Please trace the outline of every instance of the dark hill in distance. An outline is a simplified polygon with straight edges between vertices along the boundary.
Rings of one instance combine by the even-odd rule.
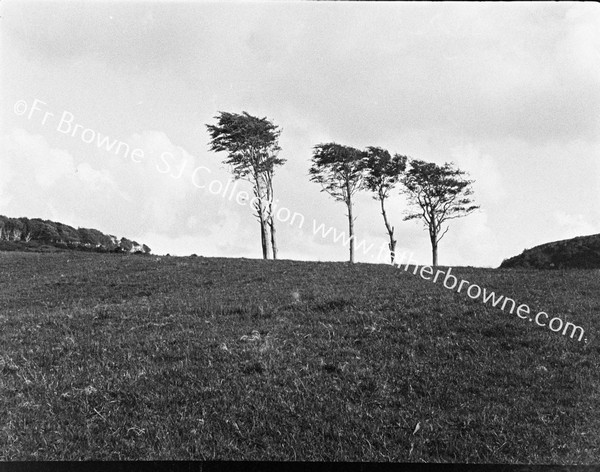
[[[75,228],[61,223],[37,218],[29,219],[24,217],[18,218],[11,218],[0,215],[0,251],[19,251],[52,252],[63,250],[74,250],[109,253],[135,253],[148,254],[152,251],[148,246],[125,238],[119,239],[115,236],[105,234],[95,229]]]
[[[547,243],[530,249],[524,250],[520,255],[504,260],[499,268],[525,268],[548,269],[600,269],[600,234],[576,237],[571,239]]]

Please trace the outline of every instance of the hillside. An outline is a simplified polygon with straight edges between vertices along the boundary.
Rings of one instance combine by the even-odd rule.
[[[543,244],[530,249],[524,250],[522,254],[503,261],[500,268],[524,268],[547,269],[600,269],[600,234],[583,236],[570,239]]]
[[[321,460],[538,464],[597,464],[600,450],[600,348],[598,344],[600,298],[596,273],[589,271],[551,272],[453,268],[454,275],[585,327],[590,343],[579,342],[407,272],[385,265],[184,257],[119,257],[115,255],[82,253],[32,254],[13,252],[0,255],[0,460],[158,460],[162,459],[239,460]]]
[[[147,254],[151,252],[150,248],[144,244],[124,238],[119,239],[115,236],[105,234],[95,229],[80,228],[76,229],[70,226],[60,223],[36,218],[30,219],[24,217],[18,218],[11,218],[0,215],[0,251],[51,252],[63,250],[78,250],[100,252],[143,253]]]

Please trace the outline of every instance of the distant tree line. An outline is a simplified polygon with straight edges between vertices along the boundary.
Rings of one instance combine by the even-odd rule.
[[[353,196],[361,190],[369,190],[379,202],[389,242],[390,258],[393,264],[397,240],[384,205],[392,190],[401,182],[403,188],[399,191],[406,196],[411,210],[405,214],[404,220],[419,219],[429,234],[431,246],[433,267],[438,264],[438,244],[448,230],[447,221],[466,216],[479,208],[472,200],[472,180],[467,180],[465,172],[455,167],[453,163],[446,163],[442,166],[420,160],[412,160],[405,156],[397,154],[391,155],[387,150],[372,146],[362,150],[335,143],[323,143],[315,146],[309,171],[310,180],[320,184],[323,191],[346,206],[349,232],[349,262],[354,263],[354,227]],[[278,157],[280,129],[266,118],[255,117],[245,112],[241,113],[218,112],[216,125],[206,125],[211,137],[209,150],[228,153],[224,163],[229,165],[235,178],[244,178],[252,183],[255,197],[255,215],[260,224],[263,259],[277,258],[277,247],[275,239],[275,225],[272,212],[273,196],[273,179],[275,168],[284,164],[285,160]]]
[[[101,252],[130,253],[141,253],[148,254],[152,251],[148,246],[125,238],[119,239],[112,235],[105,234],[95,229],[80,228],[76,229],[70,226],[61,223],[36,218],[32,219],[24,218],[11,218],[0,215],[0,241],[50,245],[61,248],[96,251]]]

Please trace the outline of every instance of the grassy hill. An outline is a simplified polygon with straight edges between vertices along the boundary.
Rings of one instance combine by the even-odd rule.
[[[600,269],[600,234],[583,236],[570,239],[543,244],[530,249],[525,250],[522,254],[503,261],[500,268],[513,268],[518,267],[525,268],[548,269],[565,269],[569,268],[588,269]]]
[[[0,460],[111,459],[200,459],[414,461],[584,464],[597,463],[600,457],[600,365],[598,273],[590,271],[561,271],[453,269],[454,274],[584,326],[589,343],[578,342],[388,265],[164,257],[126,257],[114,254],[68,253],[44,254],[11,252],[0,254]]]

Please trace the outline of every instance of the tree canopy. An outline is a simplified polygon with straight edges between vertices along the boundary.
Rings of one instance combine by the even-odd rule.
[[[473,204],[471,197],[473,193],[471,186],[473,182],[464,178],[466,173],[454,167],[453,163],[446,163],[442,166],[420,160],[413,160],[408,171],[403,179],[405,189],[409,202],[415,210],[407,214],[403,220],[421,219],[429,232],[433,256],[433,266],[437,265],[437,245],[449,229],[442,225],[449,220],[466,216],[480,207]]]
[[[284,164],[286,160],[276,156],[280,150],[278,143],[281,130],[265,117],[259,118],[251,115],[246,112],[241,113],[219,112],[216,125],[206,125],[210,135],[210,150],[216,152],[227,152],[227,157],[224,162],[232,167],[232,172],[236,178],[243,178],[251,174],[256,176],[265,171],[272,171],[275,166]]]
[[[363,167],[366,171],[364,179],[365,187],[369,190],[375,193],[374,198],[380,200],[385,199],[388,195],[390,190],[394,188],[400,180],[407,166],[407,156],[396,154],[392,155],[386,150],[380,147],[374,147],[370,146],[364,151],[362,163]]]
[[[309,170],[310,180],[321,184],[322,190],[326,192],[338,201],[347,202],[351,195],[362,188],[363,184],[364,171],[361,162],[363,156],[361,151],[352,147],[342,145],[335,143],[327,143],[325,144],[319,144],[314,147],[314,151],[312,159],[312,164]]]

